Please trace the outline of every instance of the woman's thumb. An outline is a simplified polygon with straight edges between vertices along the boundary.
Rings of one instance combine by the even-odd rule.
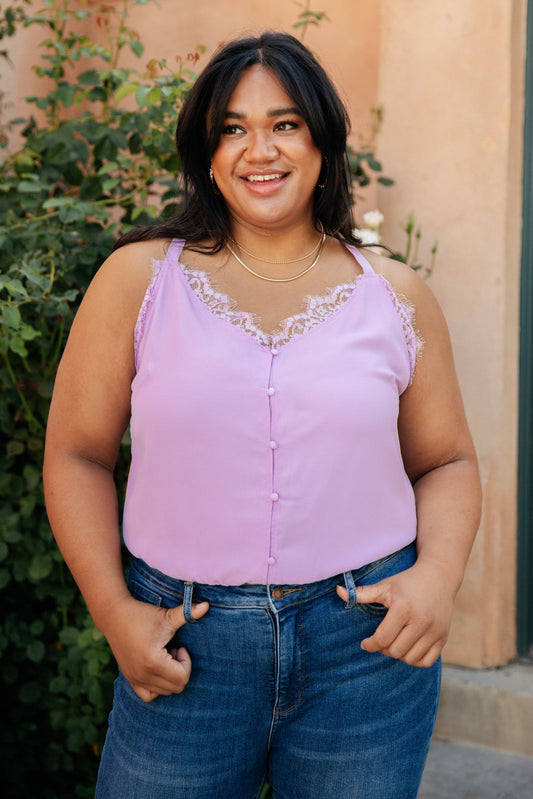
[[[174,631],[178,629],[186,624],[186,618],[185,620],[183,605],[180,605],[166,610],[166,618],[169,625]],[[193,603],[191,607],[191,614],[195,620],[201,618],[209,609],[209,602],[201,602],[197,604]]]
[[[206,601],[195,604],[193,603],[191,608],[191,612],[194,619],[198,619],[205,615],[209,609],[209,603]]]
[[[380,583],[376,583],[376,584],[356,586],[356,590],[357,604],[383,603],[383,591]]]

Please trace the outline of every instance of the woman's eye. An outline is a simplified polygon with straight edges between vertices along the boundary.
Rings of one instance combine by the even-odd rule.
[[[230,125],[228,125],[223,128],[222,133],[222,134],[227,135],[234,135],[243,131],[242,127],[234,124]]]
[[[293,121],[284,121],[276,124],[275,129],[281,131],[286,131],[295,129],[298,127],[298,123]]]

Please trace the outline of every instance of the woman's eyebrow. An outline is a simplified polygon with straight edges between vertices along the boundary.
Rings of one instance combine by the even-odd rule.
[[[274,117],[288,115],[300,115],[299,109],[295,107],[287,107],[283,108],[279,108],[267,109],[266,114],[269,117]],[[237,119],[241,120],[247,118],[246,114],[241,112],[228,110],[225,115],[224,119]]]

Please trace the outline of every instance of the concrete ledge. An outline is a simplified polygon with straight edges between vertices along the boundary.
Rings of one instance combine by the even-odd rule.
[[[508,666],[496,669],[475,670],[446,665],[443,668],[443,683],[435,736],[439,740],[461,741],[527,755],[533,757],[533,665],[514,663]]]

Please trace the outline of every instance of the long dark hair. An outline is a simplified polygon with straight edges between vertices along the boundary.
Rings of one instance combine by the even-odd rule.
[[[184,193],[184,208],[179,214],[164,222],[132,230],[119,238],[114,249],[131,242],[159,238],[183,238],[191,245],[207,240],[214,242],[206,251],[215,252],[222,250],[230,236],[230,220],[228,210],[222,194],[214,192],[209,173],[211,159],[218,145],[229,101],[244,71],[254,65],[259,64],[272,71],[307,123],[314,143],[323,155],[323,165],[319,181],[325,188],[315,187],[313,214],[316,227],[322,226],[327,234],[354,244],[360,244],[352,232],[353,221],[346,167],[346,147],[350,124],[346,110],[327,74],[312,54],[299,40],[288,34],[267,31],[258,37],[247,37],[230,42],[214,55],[194,84],[182,107],[177,124],[176,143],[183,173]]]

